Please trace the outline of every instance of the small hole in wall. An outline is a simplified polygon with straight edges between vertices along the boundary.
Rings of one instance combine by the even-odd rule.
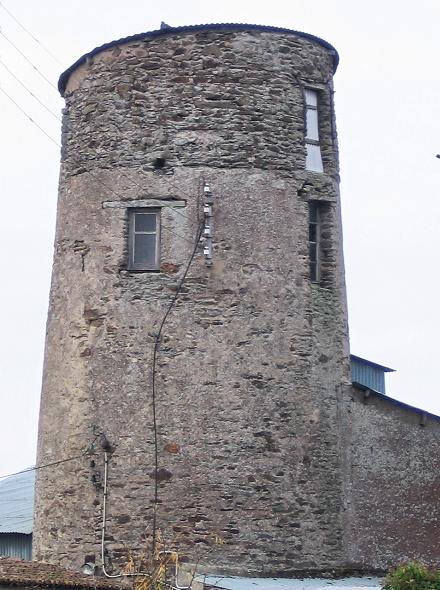
[[[154,162],[154,168],[157,169],[162,169],[165,165],[165,158],[156,158]]]

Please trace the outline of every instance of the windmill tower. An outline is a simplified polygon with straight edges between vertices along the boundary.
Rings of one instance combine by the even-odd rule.
[[[170,542],[177,536],[186,555],[217,568],[269,574],[340,565],[342,558],[342,504],[341,429],[338,413],[343,387],[349,380],[347,327],[338,184],[338,153],[334,119],[332,77],[337,65],[337,53],[327,42],[302,32],[252,25],[210,25],[162,29],[109,43],[80,58],[60,79],[60,90],[65,99],[61,177],[41,408],[38,463],[78,457],[38,473],[34,557],[78,567],[91,558],[117,570],[126,558],[128,548],[136,552],[160,533]],[[107,490],[105,539],[101,547],[103,489]]]

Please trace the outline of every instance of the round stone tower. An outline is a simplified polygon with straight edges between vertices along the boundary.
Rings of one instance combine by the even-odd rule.
[[[38,471],[33,557],[78,568],[87,560],[101,566],[102,549],[108,571],[118,572],[131,554],[136,559],[160,535],[167,547],[175,546],[204,570],[272,575],[335,567],[343,563],[343,456],[338,415],[343,387],[348,381],[348,344],[338,185],[338,158],[333,106],[332,77],[337,64],[337,53],[327,42],[304,33],[269,27],[230,24],[169,28],[111,42],[82,57],[60,78],[60,90],[65,98],[61,176],[41,407],[38,464],[69,460]],[[106,526],[101,544],[104,487],[106,491]]]

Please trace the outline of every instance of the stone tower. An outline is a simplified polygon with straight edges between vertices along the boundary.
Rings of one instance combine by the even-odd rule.
[[[60,90],[65,99],[61,177],[45,359],[38,454],[38,464],[73,458],[38,472],[34,557],[80,568],[86,559],[100,565],[103,486],[107,487],[105,554],[108,570],[117,571],[128,557],[151,543],[153,522],[169,545],[177,543],[187,557],[215,570],[271,574],[337,567],[343,564],[343,469],[341,401],[349,377],[347,327],[338,184],[338,153],[334,118],[332,77],[337,65],[337,53],[327,42],[305,33],[269,27],[227,24],[170,28],[111,42],[82,57],[60,78]],[[108,456],[108,473],[104,473],[104,451]]]

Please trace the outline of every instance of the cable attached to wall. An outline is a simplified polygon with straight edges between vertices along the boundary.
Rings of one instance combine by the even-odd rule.
[[[94,450],[94,444],[100,435],[100,434],[95,436],[92,442],[88,445],[84,451],[80,454],[63,459],[40,465],[38,465],[16,472],[3,475],[0,476],[0,480],[10,477],[15,476],[34,471],[47,468],[52,467],[71,461],[82,458],[90,453]]]
[[[199,246],[200,239],[204,230],[205,225],[204,222],[199,225],[193,250],[183,275],[178,285],[175,293],[163,317],[156,335],[154,344],[151,381],[153,423],[154,441],[154,499],[153,514],[152,537],[152,553],[154,554],[156,550],[157,536],[157,518],[158,496],[158,442],[157,427],[156,404],[156,388],[157,356],[160,344],[162,331],[171,311],[174,306],[186,279],[189,270]]]

